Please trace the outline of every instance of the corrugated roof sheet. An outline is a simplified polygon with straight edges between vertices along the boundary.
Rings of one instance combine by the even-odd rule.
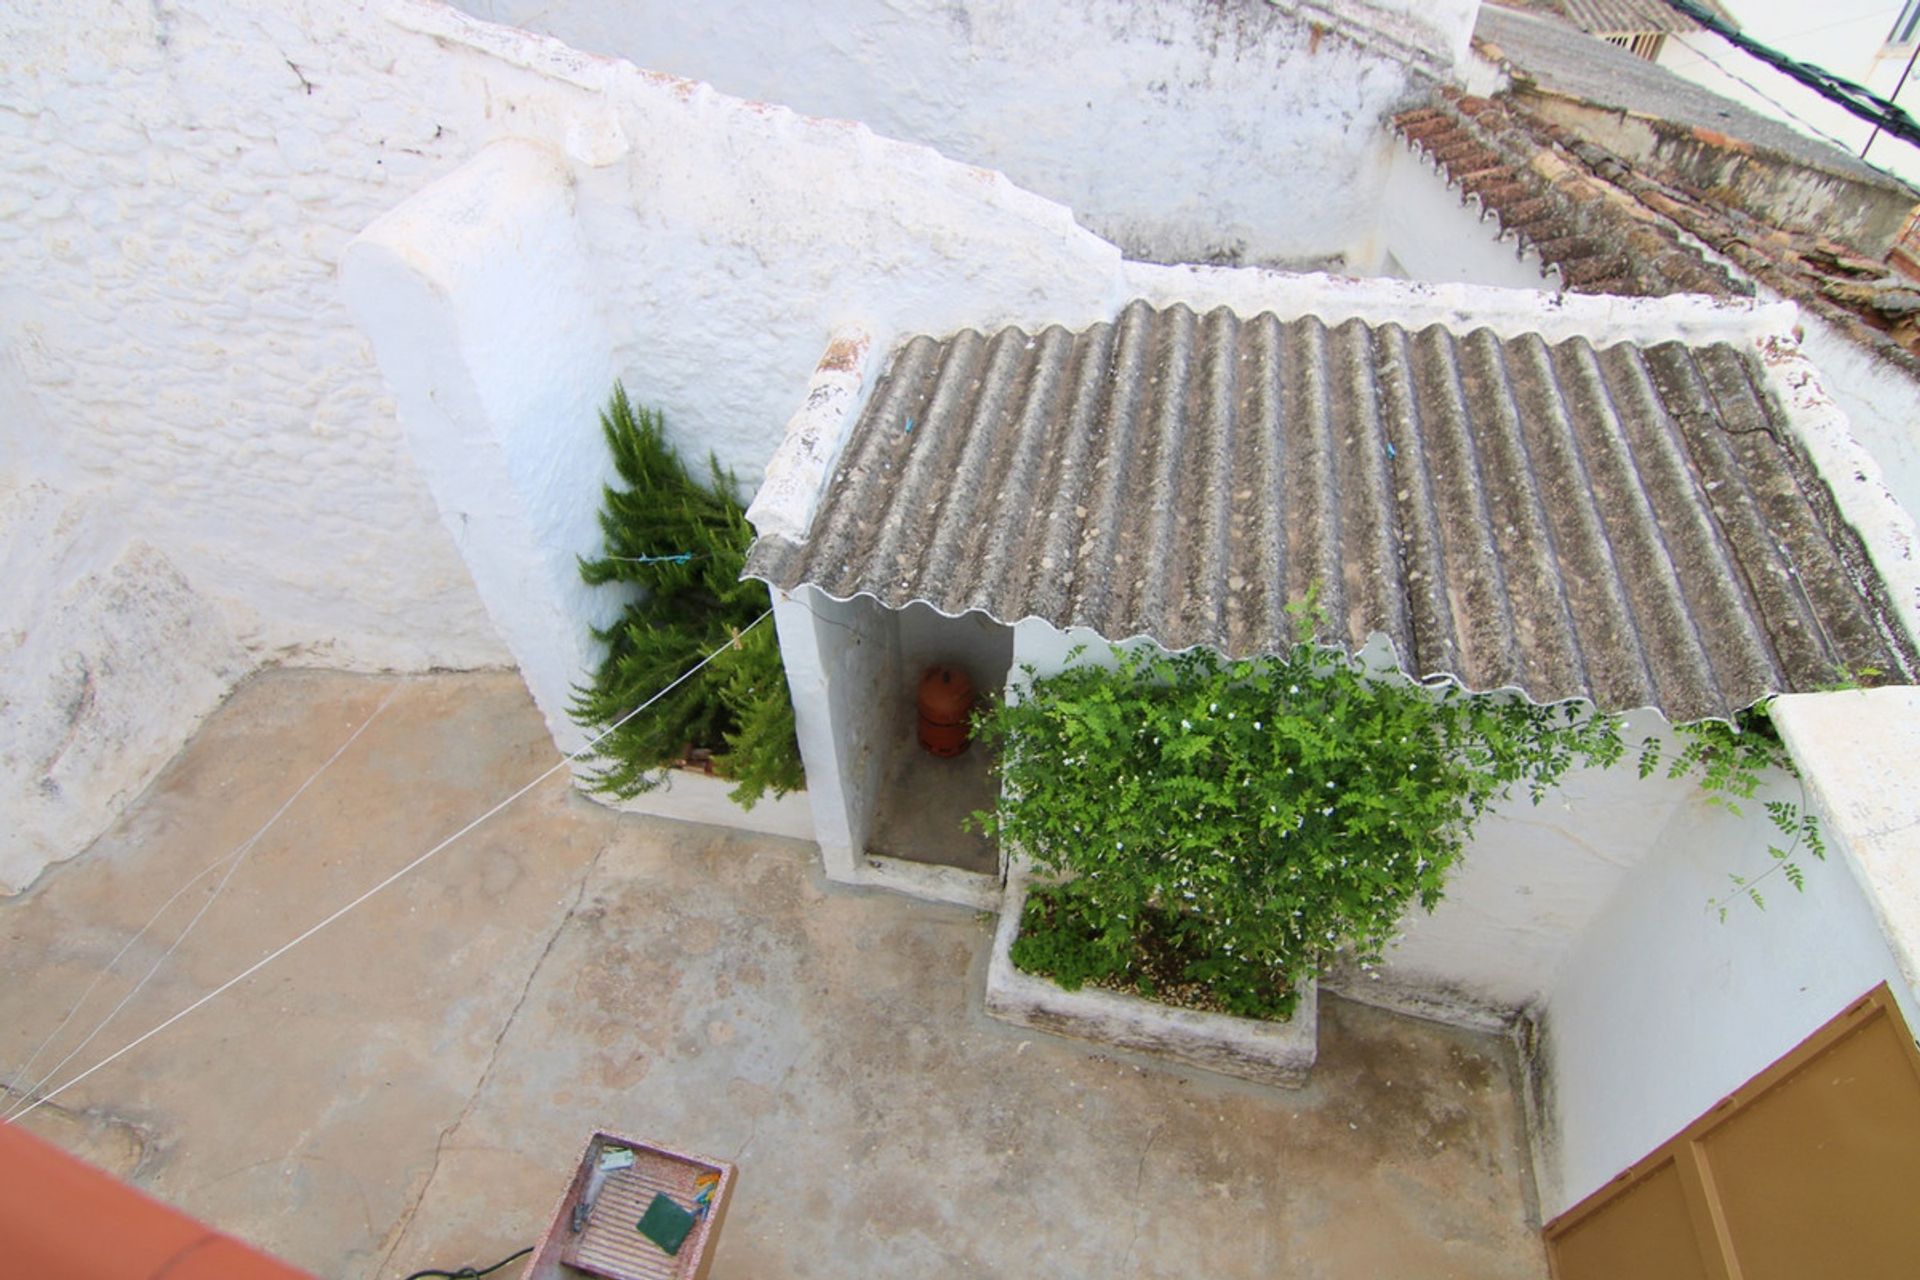
[[[1749,356],[1729,346],[1610,346],[1350,322],[1337,325],[1132,304],[1117,321],[1087,329],[916,337],[897,350],[851,432],[803,546],[762,537],[746,571],[784,589],[808,583],[839,599],[866,593],[895,608],[920,599],[953,616],[976,609],[1007,623],[1030,616],[1120,639],[1145,634],[1174,649],[1203,645],[1235,657],[1287,649],[1294,633],[1285,607],[1317,585],[1336,641],[1357,648],[1383,632],[1411,675],[1452,674],[1474,690],[1516,686],[1540,702],[1585,696],[1607,710],[1656,705],[1677,722],[1731,714],[1770,693],[1826,685],[1843,669],[1903,669],[1863,555],[1798,453]]]
[[[1615,35],[1653,33],[1687,33],[1699,30],[1700,25],[1658,0],[1560,0],[1568,17],[1584,31],[1599,35]]]

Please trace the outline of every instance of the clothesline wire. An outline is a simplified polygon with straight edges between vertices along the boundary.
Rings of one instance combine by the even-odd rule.
[[[352,900],[91,1067],[38,1098],[4,1122],[15,1123],[242,982],[344,916],[499,814],[563,768],[578,762],[623,725],[652,706],[713,661],[771,615],[771,607],[663,688],[615,721],[576,751],[566,756],[498,803]]]
[[[402,685],[397,681],[379,704],[318,768],[314,770],[263,824],[237,846],[183,883],[163,902],[95,976],[65,1016],[18,1069],[6,1090],[15,1100],[3,1119],[8,1119],[93,1040],[136,997],[220,897],[249,853],[322,775],[327,772],[390,704]],[[215,870],[231,863],[212,893],[157,960],[95,1027],[24,1092],[20,1087],[33,1065],[75,1018],[97,988],[181,896]]]

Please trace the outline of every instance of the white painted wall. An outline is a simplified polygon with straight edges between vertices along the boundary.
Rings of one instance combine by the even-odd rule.
[[[1810,6],[1803,0],[1720,0],[1743,33],[1790,56],[1828,70],[1887,96],[1892,95],[1914,46],[1887,44],[1901,0],[1843,0],[1830,6]],[[1872,126],[1709,32],[1669,38],[1658,61],[1678,74],[1813,137],[1823,137],[1859,157],[1872,132]],[[1920,184],[1920,148],[1882,135],[1867,152],[1867,160],[1913,183]],[[1911,114],[1920,109],[1920,71],[1899,92],[1897,102]]]
[[[483,664],[504,658],[394,425],[391,402],[336,292],[333,270],[340,245],[386,207],[473,144],[430,96],[434,79],[401,62],[390,29],[364,6],[193,0],[158,7],[83,0],[60,6],[8,7],[0,21],[0,336],[70,464],[75,491],[93,488],[223,612],[250,655],[364,667]]]
[[[919,682],[927,668],[938,663],[953,663],[966,671],[981,694],[1003,691],[1013,662],[1013,631],[976,610],[954,619],[918,601],[894,613],[897,629],[898,663],[902,686],[898,704],[903,725],[913,723]]]
[[[1409,146],[1396,145],[1380,207],[1376,260],[1369,272],[1434,282],[1460,282],[1526,289],[1558,291],[1560,284],[1557,270],[1548,273],[1536,252],[1522,248],[1514,238],[1501,236],[1498,220],[1484,213],[1477,196],[1462,197],[1426,157]]]
[[[1825,389],[1845,415],[1852,433],[1879,465],[1886,487],[1910,515],[1920,513],[1920,380],[1859,344],[1816,315],[1802,313],[1803,350],[1820,372]]]
[[[578,561],[603,549],[597,514],[601,487],[615,476],[595,417],[614,381],[613,356],[596,266],[575,217],[574,186],[565,158],[543,146],[511,139],[492,144],[458,173],[438,181],[373,224],[351,247],[342,266],[346,292],[379,354],[409,441],[499,633],[527,670],[568,673],[566,686],[534,685],[551,734],[564,752],[580,750],[589,736],[567,715],[568,692],[598,661],[588,628],[609,626],[633,596],[630,587],[590,588],[582,582]]]
[[[896,721],[881,710],[897,698],[900,681],[894,618],[867,597],[841,603],[805,586],[793,593],[776,592],[774,608],[789,687],[793,694],[799,743],[806,768],[814,829],[828,878],[855,884],[866,878],[866,846],[889,753],[895,746]]]
[[[1407,64],[1428,59],[1437,70],[1464,52],[1478,1],[1272,4],[1259,0],[827,0],[769,5],[730,0],[699,5],[616,0],[461,0],[468,13],[559,37],[575,46],[711,83],[720,90],[821,116],[864,121],[881,135],[926,144],[951,157],[1002,171],[1016,183],[1071,208],[1084,224],[1138,258],[1337,264],[1359,249],[1375,222],[1390,153],[1379,125],[1383,115],[1423,91]]]
[[[1843,846],[1841,824],[1828,820],[1835,850],[1824,863],[1800,859],[1808,875],[1805,894],[1796,894],[1776,876],[1763,891],[1767,910],[1736,904],[1723,924],[1705,904],[1730,890],[1729,873],[1753,876],[1770,864],[1765,852],[1771,831],[1756,806],[1739,820],[1696,801],[1676,811],[1661,832],[1652,855],[1628,877],[1577,941],[1544,1005],[1544,1089],[1535,1138],[1543,1215],[1551,1216],[1579,1201],[1765,1067],[1875,984],[1889,979],[1911,1019],[1915,1006]],[[1822,754],[1846,753],[1864,740],[1856,723],[1842,740],[1826,742]],[[1772,793],[1797,800],[1800,788],[1788,783]]]
[[[46,864],[79,851],[138,794],[251,664],[218,611],[191,589],[164,554],[132,532],[111,503],[0,473],[0,675],[0,884],[0,896],[25,889]]]

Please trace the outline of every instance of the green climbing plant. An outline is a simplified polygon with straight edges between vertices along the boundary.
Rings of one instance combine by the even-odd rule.
[[[978,732],[1001,751],[1002,800],[975,820],[1059,879],[1032,890],[1012,959],[1071,988],[1090,982],[1154,992],[1191,983],[1211,1006],[1254,1017],[1290,1015],[1300,985],[1342,949],[1377,959],[1410,905],[1435,906],[1475,824],[1490,806],[1521,788],[1537,803],[1575,763],[1612,764],[1624,750],[1615,720],[1566,704],[1539,707],[1522,699],[1376,677],[1353,658],[1313,645],[1311,602],[1299,608],[1300,642],[1284,657],[1226,661],[1202,650],[1173,656],[1154,649],[1114,650],[1111,663],[1077,662],[982,711]]]
[[[595,790],[625,798],[650,790],[693,748],[711,751],[715,771],[736,784],[730,796],[747,809],[769,792],[777,796],[804,786],[793,712],[773,626],[752,624],[770,607],[767,587],[740,575],[752,537],[733,477],[710,455],[704,476],[689,471],[666,439],[659,413],[634,407],[618,383],[599,419],[619,484],[604,486],[599,520],[605,547],[599,556],[579,562],[583,581],[595,586],[626,585],[632,598],[614,625],[594,632],[607,654],[589,683],[576,687],[570,713],[584,727],[600,731],[667,687],[710,652],[722,650],[710,664],[602,740],[588,782]]]
[[[1090,982],[1254,1016],[1287,1017],[1300,984],[1340,952],[1376,961],[1410,907],[1434,908],[1480,817],[1520,789],[1536,804],[1577,764],[1609,768],[1625,756],[1624,719],[1572,703],[1538,707],[1520,698],[1376,676],[1355,659],[1312,643],[1318,611],[1311,599],[1296,606],[1297,643],[1288,656],[1229,662],[1202,650],[1173,656],[1149,647],[1114,649],[1107,663],[1076,651],[1065,668],[983,708],[976,731],[999,750],[1003,789],[996,810],[975,815],[975,824],[1020,848],[1051,881],[1030,890],[1013,953],[1015,965],[1073,989]],[[1711,804],[1739,816],[1773,776],[1799,776],[1762,703],[1736,719],[1678,726],[1676,746],[1648,737],[1639,750],[1639,774],[1692,778]],[[1770,876],[1803,889],[1802,855],[1824,858],[1823,833],[1802,800],[1763,799],[1775,835],[1764,872],[1732,876],[1733,892],[1709,901],[1721,919],[1742,899],[1763,910]]]
[[[1642,780],[1663,769],[1669,778],[1692,776],[1709,803],[1739,817],[1758,793],[1769,771],[1778,771],[1798,780],[1800,775],[1771,720],[1768,699],[1741,713],[1733,722],[1710,720],[1675,727],[1680,749],[1670,752],[1658,738],[1645,738],[1639,751],[1638,770]],[[1804,808],[1804,784],[1800,802],[1779,799],[1765,800],[1762,807],[1777,837],[1767,845],[1770,864],[1758,874],[1729,873],[1732,891],[1708,902],[1724,923],[1733,904],[1743,899],[1762,911],[1766,905],[1761,886],[1777,875],[1796,891],[1804,891],[1805,873],[1797,858],[1803,851],[1819,861],[1825,858],[1825,845],[1818,817]]]

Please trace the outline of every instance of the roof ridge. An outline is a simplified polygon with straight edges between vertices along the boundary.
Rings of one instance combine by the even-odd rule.
[[[1440,169],[1448,182],[1495,217],[1501,229],[1559,271],[1565,287],[1574,292],[1660,296],[1680,292],[1750,297],[1758,284],[1814,313],[1909,373],[1920,377],[1920,356],[1887,330],[1903,315],[1920,310],[1920,291],[1903,286],[1879,290],[1862,280],[1873,271],[1890,280],[1894,273],[1829,239],[1772,226],[1741,210],[1712,202],[1702,194],[1643,172],[1599,142],[1536,115],[1508,93],[1485,98],[1444,86],[1426,104],[1390,118],[1390,128]],[[1499,156],[1505,164],[1489,168],[1487,156]]]

